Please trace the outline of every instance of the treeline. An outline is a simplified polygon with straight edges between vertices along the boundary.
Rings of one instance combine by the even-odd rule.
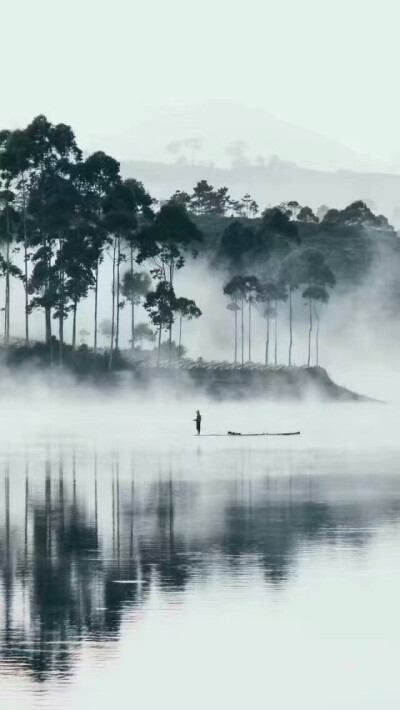
[[[24,130],[0,131],[0,157],[1,199],[0,228],[4,251],[0,261],[0,267],[5,285],[4,308],[4,344],[9,346],[11,329],[10,314],[10,279],[15,278],[22,282],[25,290],[25,345],[29,346],[29,317],[34,309],[43,310],[45,320],[45,340],[53,359],[53,344],[52,323],[54,319],[58,322],[58,360],[63,363],[64,321],[71,313],[73,318],[72,347],[76,348],[76,322],[79,303],[92,291],[94,295],[93,330],[93,351],[97,352],[99,327],[98,319],[99,267],[107,254],[111,258],[112,272],[109,366],[111,370],[114,351],[119,349],[121,308],[129,301],[131,308],[132,348],[135,342],[134,308],[143,297],[152,324],[158,329],[160,343],[162,330],[167,329],[171,345],[172,324],[177,313],[182,318],[199,317],[200,311],[192,300],[176,295],[174,289],[174,272],[183,266],[186,254],[201,242],[201,234],[184,208],[173,201],[156,209],[155,201],[137,180],[122,180],[118,161],[100,151],[84,158],[71,128],[63,124],[52,125],[44,116],[38,116]],[[134,265],[145,261],[150,262],[154,288],[150,290],[150,280],[146,275],[135,272]],[[15,262],[15,253],[23,249],[23,270]],[[121,279],[121,266],[127,260],[130,270]]]
[[[320,307],[329,303],[331,289],[338,283],[347,294],[358,287],[367,277],[371,268],[379,262],[389,266],[400,262],[400,246],[397,234],[384,216],[374,214],[363,201],[356,201],[342,210],[332,209],[322,204],[316,213],[308,206],[302,206],[296,200],[265,208],[259,216],[259,208],[248,193],[240,200],[232,200],[227,188],[215,189],[204,180],[195,185],[192,195],[178,190],[171,199],[184,205],[204,234],[203,250],[207,255],[210,264],[228,274],[222,290],[229,301],[227,307],[233,314],[234,332],[234,362],[252,362],[252,314],[255,307],[265,321],[265,344],[264,361],[266,365],[282,363],[282,353],[278,354],[278,319],[283,314],[288,327],[287,348],[284,360],[290,367],[293,363],[295,299],[307,305],[307,365],[319,363]],[[376,293],[377,283],[369,283],[371,301],[393,303],[397,287],[392,278],[398,271],[387,268],[383,285],[386,293]]]
[[[0,272],[4,285],[4,343],[7,348],[11,341],[11,279],[20,280],[25,291],[25,346],[30,346],[30,315],[35,309],[44,312],[45,340],[51,361],[63,362],[65,320],[72,315],[72,349],[77,348],[77,315],[79,304],[92,293],[94,298],[92,350],[98,352],[98,332],[109,338],[108,369],[113,367],[113,354],[120,349],[120,313],[126,304],[130,309],[131,347],[157,338],[158,358],[165,347],[169,356],[182,353],[182,320],[201,317],[201,312],[193,299],[176,293],[175,274],[190,260],[202,254],[210,266],[221,272],[221,288],[229,300],[228,309],[233,312],[235,328],[234,360],[238,361],[238,313],[241,321],[241,362],[245,360],[244,344],[245,310],[247,305],[248,358],[251,362],[251,320],[253,307],[257,307],[266,320],[265,362],[270,363],[271,326],[274,322],[274,350],[273,363],[277,363],[277,322],[280,306],[287,301],[289,320],[288,364],[292,362],[292,298],[295,291],[301,292],[309,307],[309,364],[313,319],[319,320],[317,305],[329,301],[329,289],[335,285],[335,276],[323,253],[310,244],[305,231],[366,228],[391,230],[384,217],[375,217],[363,203],[355,203],[344,211],[328,210],[316,216],[309,207],[293,202],[268,208],[258,217],[259,207],[248,193],[240,200],[232,200],[226,187],[216,189],[203,180],[194,187],[192,195],[178,190],[167,202],[158,203],[136,179],[122,179],[118,161],[101,151],[84,156],[70,127],[64,124],[53,125],[43,116],[38,116],[25,129],[0,131],[0,234],[2,245]],[[98,298],[100,283],[100,265],[108,258],[112,269],[109,318],[98,322]],[[140,304],[147,310],[149,323],[135,324],[135,307]],[[179,320],[179,345],[174,347],[172,327]],[[167,332],[167,345],[162,343],[162,332]],[[85,342],[90,335],[89,331],[81,331]],[[147,271],[138,270],[139,265],[147,265]],[[53,332],[55,322],[58,338]]]

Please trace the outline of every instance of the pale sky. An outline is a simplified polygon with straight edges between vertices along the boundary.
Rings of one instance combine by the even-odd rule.
[[[250,106],[263,108],[277,117],[316,131],[370,157],[385,161],[400,153],[400,106],[398,82],[400,8],[396,0],[337,0],[331,3],[320,0],[249,0],[240,4],[231,0],[129,0],[71,0],[62,3],[55,0],[4,0],[0,3],[2,27],[0,49],[1,82],[0,127],[12,127],[26,123],[39,113],[45,113],[51,120],[70,123],[77,133],[81,146],[95,148],[103,135],[118,135],[144,119],[169,108],[211,99],[238,99]]]

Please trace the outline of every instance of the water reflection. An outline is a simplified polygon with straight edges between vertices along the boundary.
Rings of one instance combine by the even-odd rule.
[[[215,569],[240,574],[255,567],[262,570],[266,585],[283,588],[295,571],[299,552],[308,544],[350,546],[354,551],[363,549],[378,526],[388,522],[397,522],[400,509],[400,485],[395,475],[369,479],[368,486],[359,477],[339,474],[274,476],[268,475],[252,480],[240,472],[231,480],[191,481],[169,474],[150,481],[136,481],[133,472],[114,459],[109,469],[99,474],[97,460],[84,463],[79,471],[75,456],[70,463],[46,461],[42,472],[12,471],[6,464],[0,532],[0,651],[3,664],[18,668],[41,683],[53,675],[68,678],[73,671],[76,655],[82,642],[108,643],[117,641],[124,611],[139,612],[155,587],[176,600],[195,581],[208,579]]]

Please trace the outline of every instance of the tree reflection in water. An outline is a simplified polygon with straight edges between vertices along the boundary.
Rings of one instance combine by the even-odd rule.
[[[78,482],[75,459],[72,464],[72,480],[64,475],[64,464],[60,461],[56,470],[47,462],[40,481],[36,474],[33,487],[27,467],[23,483],[13,495],[13,477],[6,466],[4,477],[4,514],[0,519],[0,601],[3,613],[0,618],[0,647],[2,663],[18,666],[40,683],[55,674],[67,677],[72,672],[77,650],[83,642],[102,643],[117,640],[124,611],[143,608],[154,586],[173,599],[182,595],[189,584],[201,579],[206,581],[213,564],[234,574],[245,564],[262,568],[267,584],[284,585],[293,571],[299,551],[308,543],[347,544],[357,549],[368,541],[377,522],[397,518],[400,507],[400,489],[395,479],[387,479],[386,488],[380,479],[379,496],[361,495],[356,483],[353,491],[341,497],[331,492],[341,490],[341,478],[298,475],[281,479],[269,476],[256,481],[240,479],[204,483],[180,480],[171,475],[138,485],[129,471],[121,475],[118,460],[114,460],[107,475],[98,476],[96,458],[90,471],[85,468],[85,486]],[[87,476],[93,479],[88,490]]]

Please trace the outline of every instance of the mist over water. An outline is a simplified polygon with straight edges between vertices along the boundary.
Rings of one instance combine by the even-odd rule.
[[[397,553],[400,528],[400,449],[397,439],[397,404],[322,404],[312,399],[298,403],[218,402],[188,393],[177,398],[172,391],[153,392],[145,398],[132,390],[98,392],[70,381],[65,388],[33,379],[2,386],[3,420],[0,435],[0,699],[7,708],[86,708],[88,701],[99,709],[134,698],[139,707],[205,708],[256,706],[267,701],[276,707],[290,708],[300,700],[310,708],[373,707],[384,697],[386,707],[398,707],[394,648],[399,645],[400,631],[395,610],[400,589],[400,566]],[[195,437],[193,418],[198,407],[204,416],[202,433],[302,431],[298,438]]]

